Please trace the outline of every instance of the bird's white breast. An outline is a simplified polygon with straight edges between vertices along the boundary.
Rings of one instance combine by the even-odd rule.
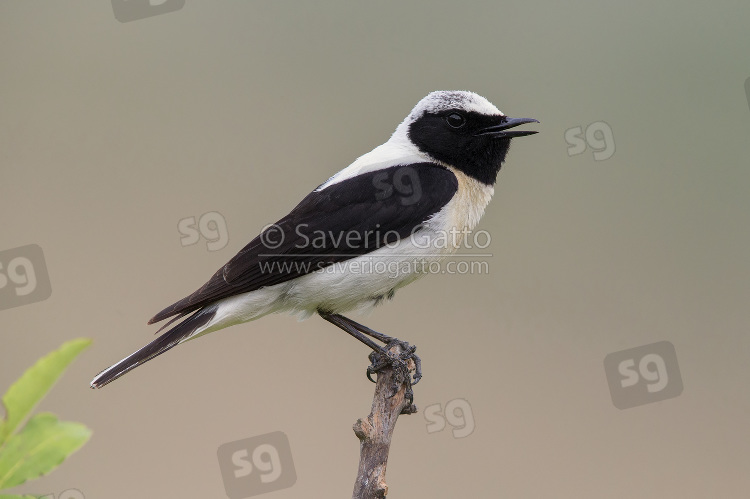
[[[491,199],[494,193],[494,187],[480,182],[468,176],[462,172],[450,166],[446,166],[456,177],[458,181],[458,188],[456,194],[441,210],[431,217],[427,224],[430,228],[439,233],[454,231],[459,231],[463,236],[467,231],[471,231],[476,227]],[[463,240],[462,236],[452,246],[451,253],[458,249]]]

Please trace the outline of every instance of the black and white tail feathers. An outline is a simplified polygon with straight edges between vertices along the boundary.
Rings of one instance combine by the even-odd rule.
[[[186,339],[199,329],[209,323],[216,313],[218,305],[210,305],[197,311],[147,345],[100,373],[90,383],[91,388],[101,388],[138,366],[150,360],[167,351]],[[170,325],[171,321],[164,326]]]

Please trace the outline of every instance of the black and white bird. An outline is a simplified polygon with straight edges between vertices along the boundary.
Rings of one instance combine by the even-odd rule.
[[[537,120],[507,117],[485,98],[468,91],[435,91],[421,100],[385,143],[362,156],[312,191],[286,216],[266,228],[195,292],[162,310],[149,321],[149,325],[171,318],[162,328],[173,326],[157,339],[98,374],[91,382],[92,389],[101,387],[177,345],[200,336],[273,313],[286,312],[304,317],[317,314],[373,348],[368,376],[386,364],[414,358],[415,347],[405,344],[405,354],[394,360],[375,339],[388,345],[396,339],[372,330],[341,315],[354,310],[363,311],[393,297],[395,291],[426,274],[431,262],[439,262],[460,248],[463,236],[477,225],[493,195],[496,178],[508,152],[511,138],[537,133],[510,129]],[[418,364],[414,382],[422,376]]]

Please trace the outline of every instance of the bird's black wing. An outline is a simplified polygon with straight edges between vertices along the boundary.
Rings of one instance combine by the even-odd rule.
[[[285,217],[267,228],[213,275],[209,281],[192,294],[168,307],[154,316],[148,323],[154,323],[176,315],[175,320],[218,300],[284,282],[336,263],[362,255],[411,235],[429,218],[449,202],[458,189],[458,182],[454,174],[444,167],[430,162],[391,167],[358,175],[309,194]]]

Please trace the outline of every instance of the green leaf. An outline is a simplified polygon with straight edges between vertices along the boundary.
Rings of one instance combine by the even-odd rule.
[[[11,436],[0,451],[0,490],[19,485],[30,479],[38,477],[51,471],[59,465],[63,460],[82,446],[91,437],[91,430],[79,423],[59,421],[55,415],[50,413],[41,413],[32,417],[20,432]]]
[[[69,365],[81,351],[91,344],[91,339],[79,338],[65,343],[57,350],[42,358],[22,375],[20,379],[13,384],[3,397],[2,401],[5,408],[5,420],[0,421],[0,450],[6,441],[26,418],[36,405],[46,394]]]
[[[1,496],[0,494],[0,499],[40,499],[40,496],[24,495],[8,495],[2,494]]]

